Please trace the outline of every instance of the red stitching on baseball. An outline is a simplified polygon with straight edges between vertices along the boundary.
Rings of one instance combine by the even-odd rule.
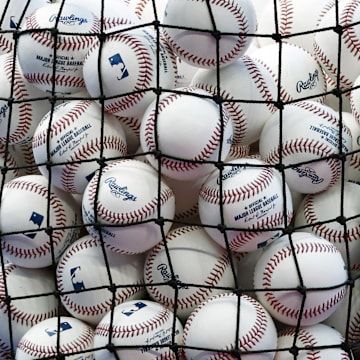
[[[113,305],[112,295],[109,291],[109,299],[97,304],[87,306],[76,303],[72,297],[75,294],[61,294],[61,301],[68,309],[72,309],[76,314],[88,316],[95,316],[103,314],[110,310]],[[91,239],[85,239],[69,248],[67,252],[62,256],[57,266],[57,280],[58,288],[61,293],[65,291],[63,279],[65,266],[71,257],[78,252],[88,248],[96,247],[98,241],[93,238]],[[116,291],[114,300],[116,304],[126,301],[141,290],[143,283],[139,282],[137,283],[129,284],[130,286],[126,288],[121,287]],[[140,285],[137,287],[133,286],[135,285]],[[107,292],[107,289],[103,290]]]
[[[328,225],[332,224],[322,223],[317,224],[315,223],[320,222],[315,209],[315,199],[314,194],[308,194],[304,201],[303,213],[305,218],[306,224],[310,225],[314,223],[316,225],[311,226],[312,231],[317,235],[326,239],[334,243],[345,243],[345,235],[343,227],[335,229],[328,226]],[[348,242],[353,242],[357,241],[360,237],[360,230],[358,226],[347,226],[347,231],[346,233]]]
[[[246,15],[245,16],[244,11],[241,7],[239,8],[233,1],[221,0],[210,0],[210,6],[218,6],[225,9],[229,11],[229,14],[233,15],[234,18],[239,26],[237,33],[241,34],[245,34],[249,32],[249,26]],[[174,42],[168,32],[168,30],[166,27],[163,29],[163,33],[167,41],[172,49],[176,53],[181,57],[186,59],[191,62],[196,64],[201,67],[213,67],[217,66],[217,59],[211,59],[201,58],[195,55],[190,52],[184,50],[181,46]],[[238,40],[233,48],[227,54],[220,56],[219,61],[220,64],[225,64],[239,57],[239,55],[244,49],[247,39],[246,35],[236,35]],[[192,0],[195,1],[200,1],[198,0]],[[208,34],[211,36],[211,33]]]
[[[225,249],[217,260],[207,277],[202,285],[213,286],[217,286],[219,282],[222,278],[226,270],[229,267],[230,261],[227,253]],[[210,296],[212,289],[210,288],[205,288],[200,286],[196,288],[191,296],[177,299],[177,304],[182,308],[191,308],[205,300]],[[144,271],[145,275],[145,281],[150,284],[154,284],[153,272],[152,270],[156,256],[165,248],[164,244],[161,242],[155,246],[151,252]],[[158,287],[150,285],[148,288],[155,299],[166,306],[174,306],[175,303],[173,298],[163,295]],[[198,226],[194,226],[190,229],[184,228],[179,228],[168,234],[167,239],[169,242],[177,237],[177,236],[191,232],[195,229],[202,229]]]
[[[272,287],[272,276],[275,269],[281,262],[287,258],[294,256],[291,247],[287,246],[278,250],[267,262],[262,272],[262,286],[264,290]],[[339,291],[325,302],[316,306],[312,306],[310,309],[305,307],[301,315],[303,319],[308,319],[313,318],[322,314],[340,302],[344,297],[346,293],[346,289],[343,285],[339,290]],[[338,249],[331,243],[327,244],[313,242],[303,242],[294,244],[296,255],[307,253],[337,253]],[[276,291],[274,292],[267,291],[263,293],[267,301],[275,311],[289,318],[296,319],[300,316],[300,309],[295,309],[288,306],[277,299],[276,295],[277,295]],[[311,291],[310,287],[307,291]]]
[[[1,311],[5,314],[11,314],[11,318],[17,323],[21,325],[28,326],[32,326],[43,320],[48,319],[46,318],[57,316],[57,309],[55,308],[46,312],[38,313],[30,313],[32,312],[25,313],[16,307],[16,301],[10,302],[9,309],[5,301],[0,301],[0,305]],[[5,268],[4,273],[0,273],[0,297],[5,298],[7,294],[5,284],[5,279],[8,279],[10,276],[12,271],[16,270],[16,265],[10,264]],[[4,327],[8,325],[3,324]]]
[[[80,335],[77,331],[76,337],[71,340],[65,344],[61,344],[60,349],[55,346],[46,345],[38,344],[34,344],[31,340],[24,337],[21,340],[17,347],[28,355],[36,358],[40,358],[44,356],[44,354],[53,355],[57,355],[59,350],[64,354],[73,354],[78,351],[90,349],[92,345],[94,336],[93,330],[89,327],[86,327]]]
[[[221,138],[222,128],[221,120],[220,122],[219,120],[208,142],[200,152],[189,161],[179,160],[162,157],[161,164],[166,169],[179,172],[192,170],[197,168],[202,165],[200,162],[207,159],[210,156],[217,150]],[[160,100],[157,109],[153,109],[145,120],[144,140],[149,152],[156,150],[156,141],[155,136],[156,132],[155,129],[157,125],[157,114],[159,115],[169,105],[184,95],[174,93]],[[225,110],[223,113],[223,126],[226,127],[226,125],[230,120]],[[188,88],[188,92],[196,92],[196,88]]]
[[[96,153],[100,154],[101,149],[103,146],[103,150],[115,150],[119,152],[119,154],[126,155],[127,153],[127,147],[126,143],[116,136],[105,136],[101,139],[97,138],[88,142],[79,148],[72,155],[67,161],[63,170],[61,176],[60,180],[63,188],[72,193],[77,193],[78,190],[75,184],[75,178],[77,174],[77,171],[82,164],[81,160],[87,160],[91,159],[91,156],[96,154]]]
[[[280,34],[284,36],[289,35],[291,35],[291,30],[293,23],[294,8],[293,7],[292,1],[284,0],[280,2],[280,16],[279,29]]]
[[[118,97],[110,99],[110,102],[105,102],[104,107],[105,111],[115,114],[133,107],[143,98],[146,93],[146,90],[150,90],[154,75],[154,67],[153,60],[150,55],[149,52],[144,43],[135,36],[130,33],[121,33],[112,34],[107,41],[114,41],[128,46],[134,53],[138,66],[138,76],[137,81],[132,92]],[[93,46],[91,46],[85,58],[84,63],[95,51],[99,50],[100,42],[96,41]]]
[[[57,228],[53,231],[51,239],[54,246],[58,246],[64,239],[67,224],[66,221],[67,217],[66,212],[63,207],[60,200],[51,192],[49,193],[47,188],[42,185],[19,179],[13,179],[13,180],[5,184],[5,188],[23,190],[35,193],[48,200],[52,210],[54,211],[53,221],[56,223],[52,226]],[[47,255],[51,253],[51,249],[50,236],[48,242],[41,245],[40,244],[35,248],[27,249],[23,249],[13,246],[11,240],[7,242],[5,232],[3,235],[2,247],[8,254],[16,256],[16,258],[35,258]]]
[[[145,320],[136,324],[132,325],[125,325],[113,323],[111,328],[109,323],[99,323],[95,330],[95,335],[99,335],[104,337],[109,336],[110,329],[112,330],[111,333],[113,338],[124,338],[141,336],[141,335],[155,330],[165,324],[170,318],[170,311],[165,308],[159,312],[155,314],[151,319]]]
[[[250,199],[257,195],[261,192],[265,190],[271,183],[273,179],[274,174],[272,169],[266,167],[262,168],[260,174],[252,181],[242,186],[235,189],[228,189],[230,190],[223,189],[222,204],[230,204],[239,202],[248,199]],[[207,202],[211,204],[219,205],[220,197],[220,190],[218,186],[214,188],[204,183],[201,188],[199,194],[200,198]]]
[[[239,343],[240,349],[245,351],[252,350],[255,345],[261,340],[266,331],[268,322],[268,318],[267,314],[261,305],[254,299],[246,295],[242,295],[246,300],[252,304],[256,311],[256,318],[253,325],[246,334],[239,334],[240,336]],[[206,306],[207,302],[203,302],[200,306],[196,307],[187,320],[184,328],[183,335],[183,339],[185,345],[186,343],[189,329],[192,323],[202,308]],[[217,351],[208,358],[214,360],[223,360],[228,358],[226,354]],[[224,345],[223,350],[228,351],[234,349],[234,344],[229,344],[225,346]],[[215,296],[211,299],[218,299],[223,297],[227,297],[232,296],[228,294],[224,293]],[[241,313],[241,308],[239,310]]]

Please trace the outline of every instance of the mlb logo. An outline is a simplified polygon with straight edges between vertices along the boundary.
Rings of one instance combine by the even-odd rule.
[[[117,70],[119,73],[119,74],[116,78],[118,79],[116,80],[121,80],[129,76],[129,74],[125,64],[119,53],[116,53],[108,59],[111,66],[117,66]]]
[[[44,330],[47,335],[51,337],[57,334],[60,332],[66,331],[72,329],[72,327],[70,323],[66,321],[59,323],[59,330],[57,329],[50,329],[48,328]]]

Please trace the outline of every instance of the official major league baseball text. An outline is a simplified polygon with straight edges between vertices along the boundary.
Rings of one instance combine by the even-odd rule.
[[[99,166],[97,161],[100,157],[109,158],[118,158],[127,154],[126,136],[120,121],[114,116],[110,114],[102,114],[100,107],[93,100],[71,100],[58,105],[43,117],[35,130],[32,140],[32,145],[35,162],[39,165],[39,170],[44,176],[49,177],[49,170],[45,164],[51,160],[52,183],[59,188],[67,192],[82,194],[90,179]]]

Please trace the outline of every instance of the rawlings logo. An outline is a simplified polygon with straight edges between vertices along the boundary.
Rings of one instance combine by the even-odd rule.
[[[159,270],[162,277],[164,281],[170,281],[172,278],[171,272],[168,269],[168,265],[163,263],[157,266],[157,270]],[[188,289],[188,286],[184,285],[182,285],[178,288]],[[179,283],[179,276],[177,275],[175,275],[176,280],[177,278],[177,283]]]
[[[6,118],[6,114],[9,107],[7,104],[5,104],[1,107],[0,108],[0,118],[6,119],[4,118]]]
[[[114,197],[118,198],[122,197],[124,202],[129,200],[132,201],[136,201],[137,197],[129,192],[127,186],[121,186],[116,183],[116,178],[114,177],[110,177],[105,180],[105,184],[107,184],[110,190],[110,192]]]
[[[310,179],[313,184],[319,184],[323,182],[324,180],[324,179],[319,177],[316,173],[315,170],[309,167],[302,167],[304,168],[296,167],[292,167],[292,169],[296,171],[299,175],[299,177],[306,177]]]
[[[221,179],[223,181],[227,179],[231,178],[236,175],[246,167],[242,166],[239,166],[241,165],[235,166],[231,166],[230,170],[222,174]],[[219,186],[220,182],[219,177],[217,180],[217,183]]]
[[[67,15],[62,15],[58,16],[58,14],[54,14],[50,16],[49,20],[50,24],[51,22],[55,22],[58,19],[59,22],[65,25],[69,25],[71,26],[76,25],[80,25],[88,23],[88,19],[80,17],[77,16],[73,14]]]
[[[299,94],[302,90],[310,90],[314,88],[319,80],[319,77],[318,70],[315,70],[313,74],[309,73],[309,78],[305,81],[298,81],[296,85],[296,90]]]

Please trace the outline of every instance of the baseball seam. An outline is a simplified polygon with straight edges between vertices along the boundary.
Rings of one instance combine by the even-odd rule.
[[[210,137],[204,147],[189,161],[172,159],[164,157],[161,158],[161,166],[169,170],[179,172],[184,172],[194,170],[202,165],[200,162],[205,160],[212,156],[218,148],[222,132],[222,126],[219,115],[219,120]],[[167,96],[159,101],[157,108],[152,110],[145,120],[144,132],[144,142],[146,145],[146,150],[150,152],[156,150],[156,140],[155,136],[156,132],[155,130],[157,125],[158,119],[162,112],[167,106],[171,106],[172,103],[186,95],[174,93]],[[223,113],[223,119],[224,127],[230,120],[225,111]],[[194,88],[188,88],[189,92],[197,90]]]
[[[29,356],[33,356],[37,358],[42,357],[46,354],[51,355],[57,355],[59,350],[64,354],[72,354],[77,351],[85,350],[90,348],[93,342],[93,330],[90,328],[85,328],[81,333],[77,332],[76,337],[66,343],[62,343],[59,349],[55,346],[47,345],[35,344],[31,339],[27,339],[25,335],[20,341],[18,345],[18,348]]]
[[[175,304],[174,299],[162,293],[157,286],[152,286],[155,282],[153,275],[153,268],[156,257],[165,247],[163,243],[161,242],[153,248],[146,263],[145,274],[145,281],[151,285],[147,287],[148,290],[155,299],[166,306],[174,306]],[[225,272],[229,267],[230,261],[226,251],[223,251],[214,264],[210,272],[204,280],[203,285],[210,286],[217,286],[219,282],[222,278]],[[188,308],[192,308],[206,299],[211,295],[213,289],[206,287],[196,287],[191,295],[178,298],[176,303],[183,309]],[[188,233],[189,229],[179,228],[167,236],[167,241],[174,239],[182,234]],[[199,226],[191,229],[200,229]]]
[[[181,57],[192,63],[196,64],[201,67],[213,67],[217,66],[217,60],[209,58],[209,59],[200,57],[195,55],[190,52],[186,51],[172,39],[171,35],[168,33],[168,29],[165,27],[163,31],[165,37],[167,41],[175,53],[176,53]],[[246,17],[243,10],[237,6],[232,1],[218,0],[210,0],[210,5],[215,7],[218,6],[227,10],[228,10],[229,14],[233,16],[237,23],[239,27],[236,32],[240,34],[245,34],[249,32],[249,25]],[[237,35],[238,39],[234,47],[226,54],[220,56],[219,60],[219,64],[226,64],[240,56],[247,42],[247,37],[244,35]],[[221,45],[221,39],[220,41],[220,47]],[[193,0],[196,2],[197,0]]]
[[[294,256],[291,247],[285,247],[278,250],[266,263],[262,272],[262,287],[264,290],[272,288],[272,275],[279,264],[287,258]],[[323,314],[337,304],[344,298],[346,291],[345,287],[343,285],[334,295],[328,298],[328,300],[316,306],[305,307],[301,315],[303,319],[310,319]],[[293,308],[282,302],[276,297],[277,292],[265,291],[263,296],[266,298],[267,302],[276,313],[281,314],[287,318],[296,319],[300,316],[300,306],[298,309]],[[336,247],[332,244],[312,243],[301,242],[303,243],[294,244],[296,255],[308,253],[337,253],[338,251]],[[307,291],[311,291],[310,287]]]
[[[147,333],[155,330],[164,325],[170,318],[170,312],[167,308],[162,309],[152,316],[152,318],[143,321],[136,324],[124,325],[113,323],[111,327],[109,323],[101,323],[96,327],[95,334],[100,336],[107,337],[111,328],[112,338],[122,338],[137,337]]]
[[[60,201],[53,193],[49,193],[47,188],[42,185],[30,182],[15,179],[12,181],[7,183],[6,186],[8,189],[23,190],[35,193],[48,200],[50,204],[51,208],[54,213],[53,220],[54,218],[56,228],[53,232],[51,237],[54,247],[59,246],[63,240],[65,235],[67,214]],[[50,240],[44,244],[37,243],[37,247],[28,249],[23,249],[13,246],[11,241],[6,241],[6,234],[3,234],[2,248],[9,254],[14,256],[17,258],[35,258],[47,255],[51,253],[51,245]]]
[[[0,300],[0,308],[4,314],[10,314],[12,319],[14,319],[18,324],[26,326],[32,326],[43,320],[47,319],[47,318],[56,316],[57,312],[56,308],[47,312],[37,313],[30,313],[32,312],[25,313],[19,309],[15,305],[16,301],[10,302],[10,310],[5,302]],[[0,293],[1,297],[6,297],[6,293],[5,278],[10,279],[11,277],[11,272],[16,269],[16,265],[10,264],[5,268],[5,273],[0,275]],[[5,323],[3,326],[6,327]]]

